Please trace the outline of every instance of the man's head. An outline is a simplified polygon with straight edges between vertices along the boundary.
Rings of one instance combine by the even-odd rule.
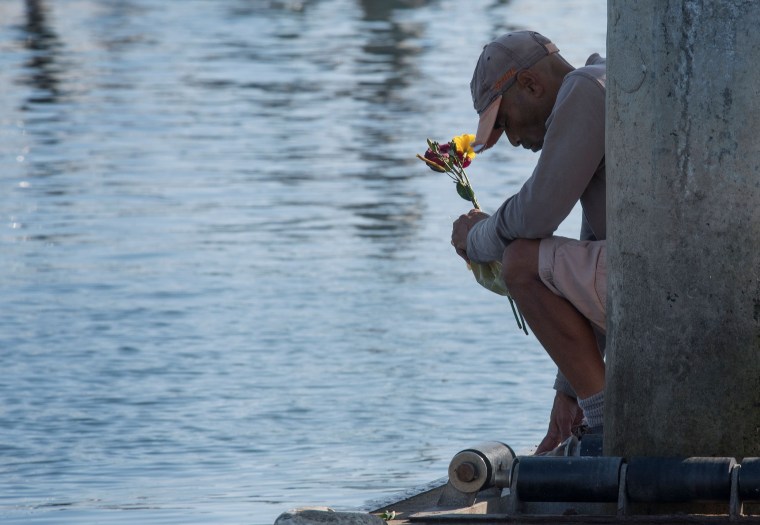
[[[519,31],[503,35],[485,46],[476,66],[471,83],[471,90],[474,106],[480,117],[475,143],[475,150],[480,151],[492,147],[505,131],[512,144],[537,151],[542,148],[545,131],[545,122],[551,112],[561,80],[571,67],[558,54],[558,49],[549,39],[533,31]]]

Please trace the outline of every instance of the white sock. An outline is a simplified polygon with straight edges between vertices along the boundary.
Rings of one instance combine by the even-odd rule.
[[[584,399],[577,398],[578,404],[583,411],[585,417],[590,428],[600,427],[603,426],[604,393],[604,390],[603,390],[595,394]]]

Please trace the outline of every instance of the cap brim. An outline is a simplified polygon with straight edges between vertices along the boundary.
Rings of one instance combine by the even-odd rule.
[[[473,143],[473,150],[477,153],[481,152],[493,146],[499,139],[503,133],[503,130],[495,130],[494,128],[502,97],[500,94],[482,113],[481,112],[475,140]]]

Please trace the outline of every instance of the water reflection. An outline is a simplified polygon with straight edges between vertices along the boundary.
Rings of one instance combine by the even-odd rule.
[[[38,148],[56,146],[62,139],[62,134],[58,128],[62,110],[59,104],[68,97],[63,85],[66,67],[64,58],[65,48],[54,27],[49,6],[41,0],[25,0],[24,22],[21,26],[22,48],[27,51],[23,72],[18,75],[15,83],[29,88],[27,96],[21,99],[19,110],[27,115],[24,118],[24,164],[33,176],[41,178],[55,175],[68,160],[61,162],[56,168],[55,163],[42,161],[34,162]]]
[[[59,51],[62,45],[57,35],[53,30],[48,21],[48,9],[42,0],[26,0],[26,22],[23,27],[25,31],[25,46],[30,52],[30,57],[26,63],[29,73],[26,77],[21,77],[21,81],[35,89],[27,100],[28,105],[56,103],[62,95],[60,87],[61,82],[59,78]]]
[[[422,51],[417,43],[423,36],[424,24],[409,21],[407,13],[425,2],[361,0],[356,3],[358,17],[339,3],[319,2],[234,2],[226,14],[233,26],[252,24],[256,38],[234,29],[223,35],[204,58],[216,71],[213,75],[199,71],[185,79],[192,87],[237,96],[252,106],[245,127],[265,130],[275,148],[261,153],[268,162],[266,172],[260,174],[294,190],[300,198],[298,209],[333,209],[334,224],[344,224],[348,218],[355,236],[385,245],[385,249],[395,250],[394,239],[414,237],[423,197],[409,181],[415,177],[415,169],[409,169],[410,154],[404,150],[403,122],[419,111],[419,104],[407,90],[419,76],[418,61]],[[254,75],[239,75],[241,61]],[[309,230],[311,221],[305,219],[302,227]],[[259,25],[262,18],[267,20],[267,26]],[[318,189],[329,184],[329,192]],[[234,63],[235,71],[225,66]],[[331,22],[318,23],[323,17]]]
[[[424,196],[404,181],[414,178],[414,170],[408,168],[404,154],[404,135],[401,131],[402,122],[412,114],[419,111],[419,101],[414,100],[405,90],[420,77],[417,63],[423,51],[417,43],[423,36],[425,27],[421,24],[409,21],[406,15],[410,10],[429,3],[411,0],[376,1],[360,0],[358,4],[363,12],[360,28],[363,39],[360,53],[354,58],[356,83],[353,99],[363,108],[364,117],[356,122],[353,128],[363,160],[365,169],[352,174],[367,188],[370,198],[360,204],[349,204],[345,208],[354,212],[360,220],[355,226],[357,236],[382,243],[390,257],[416,235],[424,206]]]
[[[245,17],[255,15],[262,15],[272,11],[276,11],[300,13],[305,13],[309,10],[310,6],[316,3],[315,1],[305,0],[278,0],[260,1],[240,0],[229,8],[229,12],[232,17]]]
[[[142,43],[149,44],[156,44],[156,39],[135,27],[142,20],[149,20],[151,16],[151,11],[148,7],[139,5],[135,2],[128,0],[120,0],[116,2],[101,2],[92,18],[92,27],[98,46],[109,53],[109,57],[113,60],[119,60],[122,54],[129,50],[133,45]],[[117,64],[109,64],[113,68]]]
[[[364,14],[366,41],[362,47],[366,56],[361,58],[370,71],[373,65],[379,66],[375,71],[382,71],[381,66],[387,66],[387,76],[377,86],[381,88],[371,93],[370,101],[393,104],[398,101],[390,97],[397,88],[409,85],[416,77],[415,59],[420,55],[421,49],[412,43],[423,35],[424,29],[423,24],[404,21],[404,12],[410,10],[414,5],[424,3],[399,0],[386,2],[363,0],[359,2]]]

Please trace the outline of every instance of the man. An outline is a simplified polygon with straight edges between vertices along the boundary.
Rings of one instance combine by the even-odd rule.
[[[604,159],[606,70],[603,58],[593,54],[583,68],[575,69],[559,55],[558,48],[547,38],[531,30],[505,34],[484,47],[471,82],[472,99],[480,118],[475,143],[476,152],[491,148],[504,133],[512,145],[541,152],[536,168],[518,193],[507,199],[492,217],[475,209],[453,223],[452,242],[458,254],[468,261],[483,262],[502,260],[504,282],[537,338],[560,369],[548,432],[535,453],[547,452],[566,439],[584,415],[592,432],[602,432],[604,393],[604,362],[596,336],[605,331],[606,263],[606,183]],[[553,233],[579,200],[583,209],[581,240],[553,237]]]

